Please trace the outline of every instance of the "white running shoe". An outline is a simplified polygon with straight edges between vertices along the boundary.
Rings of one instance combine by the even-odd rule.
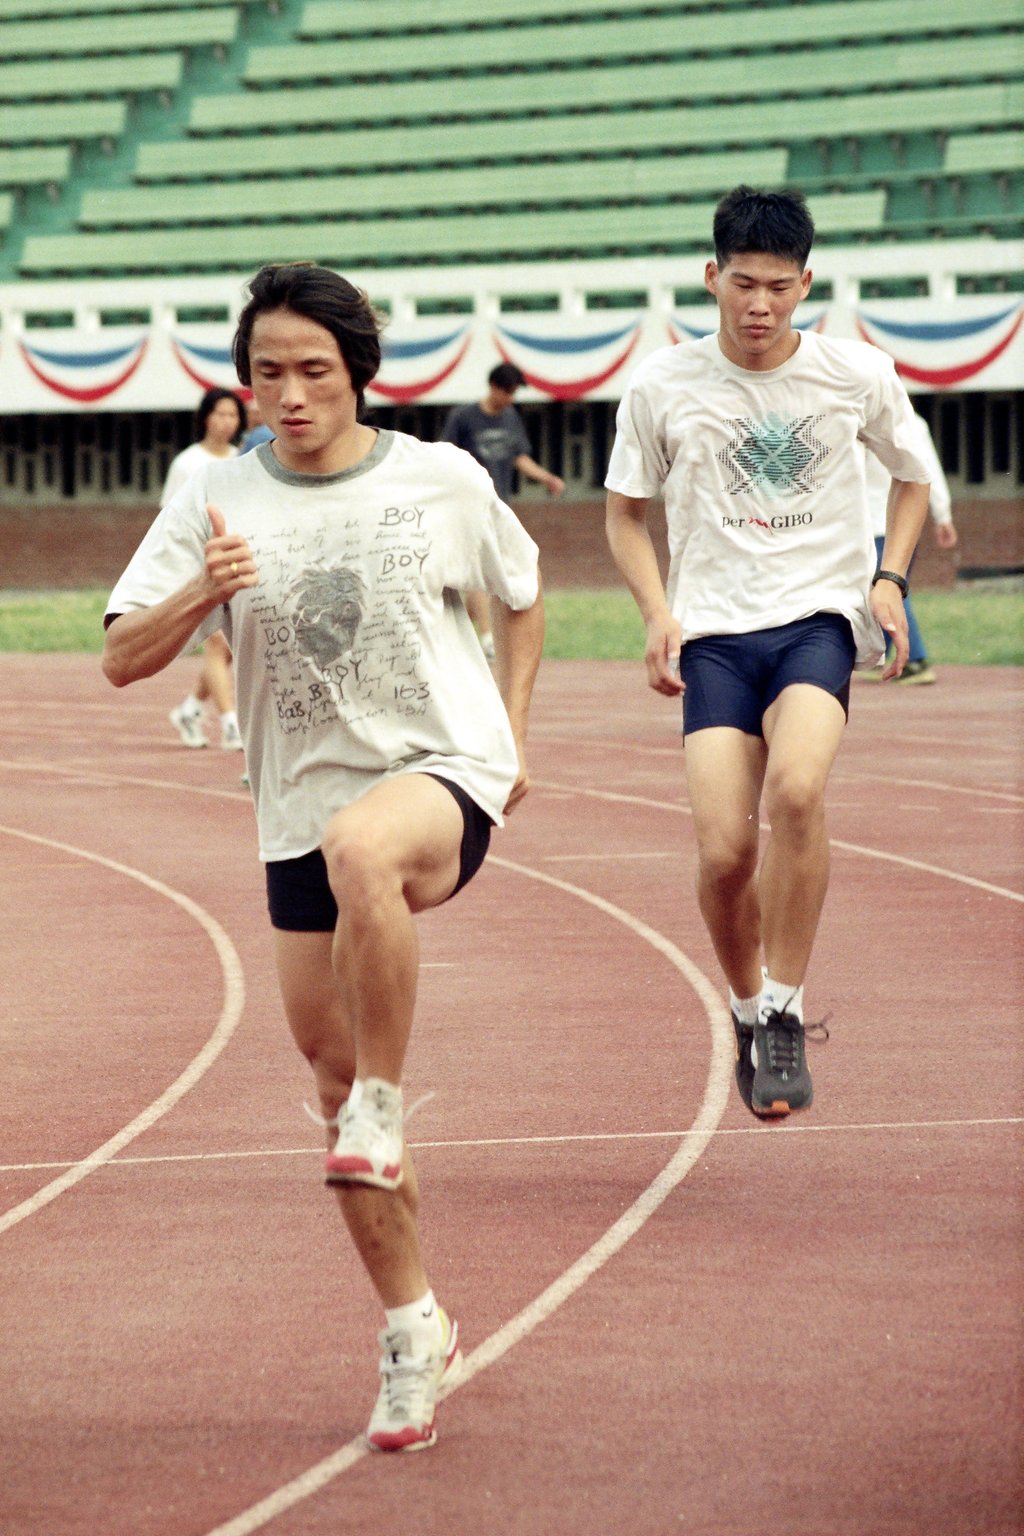
[[[397,1189],[403,1178],[403,1121],[401,1089],[378,1078],[367,1078],[354,1084],[349,1099],[339,1112],[339,1135],[334,1149],[327,1157],[325,1166],[326,1182],[332,1184],[358,1183],[389,1190]]]
[[[436,1402],[450,1390],[458,1376],[462,1358],[458,1345],[458,1326],[438,1307],[443,1330],[441,1342],[436,1350],[422,1357],[412,1356],[410,1336],[407,1331],[383,1332],[379,1336],[382,1352],[380,1364],[381,1386],[366,1434],[370,1448],[379,1451],[413,1451],[429,1447],[436,1442],[435,1420]]]
[[[222,727],[221,748],[227,751],[242,750],[244,744],[237,724],[233,719],[224,723]]]
[[[170,712],[169,719],[178,731],[183,745],[189,748],[205,748],[209,744],[202,727],[202,715],[190,713],[179,706]]]

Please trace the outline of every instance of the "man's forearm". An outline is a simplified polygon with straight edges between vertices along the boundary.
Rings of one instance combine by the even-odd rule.
[[[211,600],[208,583],[198,578],[163,602],[150,608],[130,611],[114,618],[107,629],[102,660],[103,673],[114,686],[121,687],[159,672],[177,657],[201,623],[218,605],[216,598]]]
[[[530,701],[542,654],[545,622],[542,595],[538,591],[538,597],[530,608],[515,611],[499,599],[492,601],[492,617],[495,641],[497,682],[516,738],[521,743],[525,740]]]
[[[928,511],[929,485],[893,480],[890,491],[887,511],[886,536],[879,568],[893,571],[901,575],[906,574],[921,535]]]
[[[608,492],[606,515],[606,533],[613,559],[635,600],[645,623],[666,607],[666,595],[656,553],[646,523],[647,501],[628,497],[616,492]]]

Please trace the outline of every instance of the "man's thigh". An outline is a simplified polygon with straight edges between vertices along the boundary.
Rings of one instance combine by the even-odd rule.
[[[776,783],[798,781],[807,792],[823,791],[842,740],[846,723],[846,715],[840,700],[819,686],[797,683],[785,688],[766,712],[764,726],[768,749],[766,788],[769,792]]]
[[[329,819],[323,841],[323,851],[333,883],[333,869],[360,868],[386,880],[397,881],[413,912],[440,904],[452,894],[459,882],[465,821],[461,806],[451,792],[428,773],[404,773],[382,781]]]
[[[731,727],[708,727],[686,736],[684,753],[688,791],[697,839],[702,855],[731,860],[756,853],[759,837],[759,804],[768,751],[762,738]]]

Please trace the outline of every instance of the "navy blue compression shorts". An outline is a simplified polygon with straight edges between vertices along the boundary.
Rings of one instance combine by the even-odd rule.
[[[286,931],[313,932],[333,931],[337,923],[338,909],[329,883],[325,860],[320,848],[293,859],[270,861],[265,865],[268,905],[272,927]],[[451,896],[463,888],[481,867],[487,852],[494,822],[459,785],[439,775],[428,774],[453,795],[463,814],[464,830],[461,844],[459,877]]]
[[[706,636],[688,642],[682,647],[680,673],[686,689],[683,698],[684,737],[706,727],[732,726],[752,736],[761,736],[764,713],[786,687],[799,682],[818,686],[836,698],[848,718],[850,683],[855,657],[855,645],[850,622],[840,614],[821,613],[792,623],[752,633]]]

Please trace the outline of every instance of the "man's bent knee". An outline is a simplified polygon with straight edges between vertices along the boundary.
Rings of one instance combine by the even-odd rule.
[[[803,771],[795,764],[780,774],[770,776],[765,786],[764,800],[767,817],[773,831],[787,829],[800,832],[817,826],[823,820],[825,805],[825,788],[818,774]]]

